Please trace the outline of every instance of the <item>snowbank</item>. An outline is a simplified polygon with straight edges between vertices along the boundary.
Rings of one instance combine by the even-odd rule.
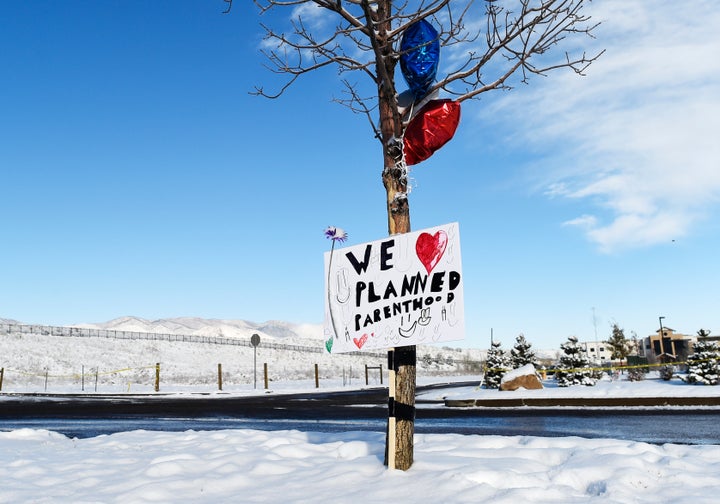
[[[655,445],[607,439],[555,438],[449,435],[415,435],[415,464],[408,472],[390,471],[383,466],[384,434],[368,432],[350,432],[338,434],[247,430],[172,433],[137,431],[85,439],[72,439],[43,430],[19,430],[0,434],[0,503],[21,502],[47,503],[68,502],[181,502],[204,503],[231,502],[323,502],[352,503],[356,502],[499,503],[632,503],[685,502],[699,504],[718,502],[715,493],[720,485],[720,446]]]

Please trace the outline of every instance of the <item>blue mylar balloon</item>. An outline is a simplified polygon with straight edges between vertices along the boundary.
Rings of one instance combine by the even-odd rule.
[[[416,98],[421,98],[425,95],[435,79],[437,71],[439,59],[440,45],[438,33],[428,21],[422,19],[410,25],[403,34],[400,46],[401,53],[400,62],[402,73],[412,92]]]

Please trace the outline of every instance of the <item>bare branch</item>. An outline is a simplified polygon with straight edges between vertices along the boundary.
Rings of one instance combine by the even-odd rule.
[[[361,97],[358,91],[356,85],[352,84],[347,80],[343,78],[343,83],[350,98],[340,99],[336,97],[333,101],[349,108],[355,113],[365,115],[376,138],[380,138],[380,132],[373,117],[373,112],[377,109],[377,105],[375,104],[371,107],[367,104],[372,104],[375,97]]]
[[[396,93],[394,79],[396,65],[402,55],[399,49],[401,36],[409,25],[425,18],[438,28],[441,45],[449,57],[430,92],[441,90],[459,101],[472,99],[487,91],[512,88],[515,83],[527,83],[533,75],[541,76],[565,68],[581,76],[604,52],[588,55],[584,50],[575,55],[567,49],[558,51],[561,45],[577,44],[577,37],[593,38],[593,32],[598,25],[581,11],[588,0],[518,0],[501,2],[494,0],[297,0],[253,0],[261,14],[278,7],[292,7],[295,16],[290,22],[290,30],[287,35],[264,25],[266,49],[262,50],[272,72],[289,76],[277,92],[267,92],[261,87],[256,87],[255,94],[273,98],[280,96],[301,76],[324,67],[335,66],[340,74],[359,71],[368,77],[379,94],[370,96],[361,96],[357,82],[351,85],[346,77],[341,79],[349,98],[335,101],[367,116],[378,109],[377,100],[393,100]],[[400,118],[395,101],[385,113],[392,114],[394,123]],[[313,27],[306,23],[303,15],[312,16]],[[337,24],[330,29],[327,23],[334,18]],[[371,122],[374,133],[378,135],[376,122]],[[233,0],[222,0],[231,5]]]

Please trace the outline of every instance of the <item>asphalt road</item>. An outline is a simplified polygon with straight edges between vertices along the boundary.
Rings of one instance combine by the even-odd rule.
[[[380,418],[387,415],[388,391],[383,387],[357,390],[287,394],[270,393],[245,396],[219,393],[169,394],[158,393],[142,395],[74,394],[0,394],[0,418],[59,418],[124,416],[129,415],[176,417],[208,417],[216,415],[262,418],[339,419],[353,414],[363,418]],[[523,399],[510,396],[495,399],[432,401],[417,399],[417,417],[440,418],[487,415],[489,410],[522,407],[534,407],[548,410],[573,408],[666,407],[702,408],[710,406],[720,406],[720,397],[547,398]],[[455,382],[416,387],[419,394],[430,390],[474,386],[477,382]],[[500,414],[512,414],[509,410]],[[427,408],[428,404],[439,407]]]
[[[235,396],[221,393],[178,395],[153,394],[147,395],[40,394],[6,395],[0,400],[0,418],[29,418],[50,417],[59,418],[116,416],[121,415],[161,415],[167,417],[197,417],[221,415],[235,415],[267,418],[287,416],[290,411],[293,415],[330,418],[342,416],[348,408],[359,407],[365,409],[387,405],[387,389],[369,389],[356,391],[297,394],[272,394],[245,396]]]
[[[296,429],[309,431],[384,430],[387,419],[387,388],[373,388],[361,390],[291,394],[268,393],[250,396],[235,396],[221,393],[182,395],[169,394],[129,395],[24,395],[0,394],[0,431],[27,427],[53,430],[73,437],[87,437],[135,429],[174,431],[248,428],[265,430]],[[690,401],[680,407],[647,407],[652,406],[668,406],[668,398],[644,398],[641,404],[632,404],[630,400],[586,401],[575,399],[559,408],[558,401],[533,405],[510,398],[476,404],[459,404],[449,408],[443,400],[433,401],[418,400],[415,427],[417,433],[497,434],[509,435],[609,437],[656,443],[720,444],[720,410],[706,407],[718,404],[700,404]],[[418,392],[439,388],[473,386],[475,382],[418,386]]]

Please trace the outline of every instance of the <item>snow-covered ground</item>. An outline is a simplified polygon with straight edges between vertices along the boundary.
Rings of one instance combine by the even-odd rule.
[[[594,386],[584,386],[558,387],[555,381],[551,379],[543,380],[544,389],[536,390],[519,389],[515,391],[499,391],[495,389],[486,389],[478,387],[467,387],[452,389],[443,393],[443,397],[447,399],[535,398],[568,398],[579,397],[602,398],[645,397],[720,397],[720,386],[689,385],[676,377],[669,381],[660,380],[657,373],[650,372],[646,380],[634,382],[627,381],[625,376],[621,376],[614,381],[608,377],[601,380]]]
[[[171,502],[378,502],[609,503],[717,503],[716,489],[720,486],[720,446],[657,445],[614,439],[557,438],[436,434],[415,435],[415,463],[409,471],[389,471],[383,466],[385,435],[374,432],[319,433],[315,432],[246,430],[166,432],[135,431],[75,440],[47,430],[23,429],[0,433],[0,503]],[[185,392],[209,387],[215,377],[208,371],[209,383],[193,383],[191,370],[203,364],[211,369],[218,362],[239,362],[253,355],[236,355],[237,347],[200,348],[191,344],[104,340],[98,342],[26,335],[9,338],[3,335],[2,358],[24,369],[46,368],[59,375],[83,362],[102,369],[162,361],[166,379],[178,381],[161,389]],[[548,380],[544,390],[502,392],[474,387],[426,392],[424,399],[541,396],[569,397],[596,396],[720,395],[720,387],[686,385],[678,380],[632,382],[603,380],[594,387],[557,388]],[[271,388],[276,392],[307,391],[315,380],[288,380],[279,373]],[[30,377],[7,372],[8,387],[44,387],[44,378]],[[441,377],[448,369],[424,373],[419,365],[419,384],[474,377],[468,376]],[[320,382],[323,389],[364,385],[364,369],[360,380],[355,372],[353,384],[332,376]],[[286,355],[274,361],[276,366],[307,366],[313,359]],[[228,386],[234,393],[258,393],[244,376]],[[132,378],[131,389],[151,387],[147,370]],[[117,372],[114,385],[106,378],[103,387],[125,389],[128,374]],[[59,391],[77,388],[77,382],[57,378],[49,383]]]
[[[149,321],[132,317],[123,318],[100,324],[81,324],[86,328],[208,336],[219,336],[249,341],[251,334],[259,333],[261,341],[258,347],[175,341],[46,335],[38,333],[0,332],[0,366],[5,369],[2,392],[96,392],[101,393],[150,392],[154,389],[156,363],[160,364],[161,391],[195,390],[208,392],[218,389],[218,364],[222,365],[223,391],[244,390],[255,385],[255,380],[262,385],[264,367],[267,363],[268,378],[273,388],[304,382],[314,387],[315,365],[317,365],[321,388],[336,382],[354,384],[365,380],[365,366],[376,368],[382,366],[385,384],[387,376],[387,358],[382,352],[332,355],[322,351],[322,328],[274,321],[258,324],[242,321],[227,321],[186,318]],[[418,373],[420,377],[453,376],[479,370],[485,351],[444,347],[418,347]],[[318,349],[317,353],[271,348],[268,343]],[[380,371],[370,369],[368,384],[380,384]]]
[[[195,503],[239,502],[337,502],[404,502],[445,503],[450,502],[535,503],[715,503],[720,482],[720,446],[658,445],[607,439],[557,438],[421,434],[415,436],[415,464],[406,472],[388,470],[383,466],[384,434],[371,432],[321,433],[312,432],[240,430],[168,433],[136,431],[84,439],[71,439],[49,431],[24,429],[0,434],[0,503],[190,502]]]

